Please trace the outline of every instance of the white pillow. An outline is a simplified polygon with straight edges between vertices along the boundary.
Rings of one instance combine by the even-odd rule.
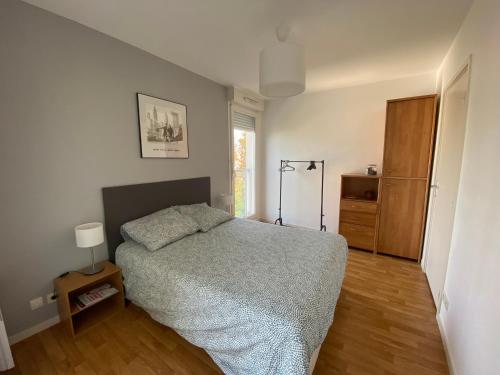
[[[182,215],[172,208],[168,208],[126,223],[122,225],[122,231],[126,233],[131,239],[143,245],[150,251],[155,251],[190,234],[197,232],[200,228],[199,224],[194,220],[188,216]]]
[[[230,220],[234,217],[225,211],[215,208],[209,206],[205,203],[198,204],[179,206],[172,207],[177,210],[181,214],[189,217],[199,224],[202,232],[206,232],[216,226],[229,220]]]

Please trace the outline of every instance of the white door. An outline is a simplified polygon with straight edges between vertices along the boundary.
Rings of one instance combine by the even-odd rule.
[[[10,349],[9,342],[6,331],[1,311],[0,309],[0,373],[14,367],[14,363],[12,355]]]
[[[427,232],[425,270],[436,306],[439,312],[442,296],[445,281],[454,222],[456,204],[462,161],[467,111],[469,72],[469,63],[458,75],[445,90],[443,97],[438,147],[434,172],[432,180],[429,219]]]

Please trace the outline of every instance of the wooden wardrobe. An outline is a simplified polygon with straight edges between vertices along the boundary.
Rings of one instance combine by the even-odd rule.
[[[380,204],[378,216],[378,231],[376,248],[378,252],[412,259],[420,260],[426,212],[434,139],[436,106],[437,98],[436,94],[417,97],[389,100],[387,104],[385,137]]]

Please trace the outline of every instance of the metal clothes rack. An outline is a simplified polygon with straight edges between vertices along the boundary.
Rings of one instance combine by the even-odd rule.
[[[279,217],[275,220],[274,224],[278,224],[283,227],[282,210],[282,200],[283,178],[283,173],[287,171],[291,171],[296,170],[288,164],[293,163],[309,163],[309,167],[306,169],[309,170],[316,169],[316,163],[321,164],[321,201],[320,224],[320,231],[326,231],[326,225],[323,224],[324,213],[323,212],[323,206],[324,184],[324,167],[325,163],[324,160],[317,161],[313,160],[280,160],[280,184],[279,207]],[[286,168],[288,167],[293,168],[288,170]]]

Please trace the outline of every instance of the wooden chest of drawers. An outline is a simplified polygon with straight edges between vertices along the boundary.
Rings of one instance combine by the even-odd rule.
[[[340,223],[346,223],[355,224],[364,226],[375,227],[377,218],[375,213],[371,213],[359,212],[341,209],[340,214]]]
[[[349,246],[369,250],[375,250],[377,215],[377,203],[357,201],[343,200],[341,202],[339,232],[342,235],[346,238]]]
[[[379,176],[349,175],[342,175],[342,181],[339,220],[339,233],[345,237],[350,247],[358,248],[372,251],[376,251],[378,216],[379,207],[378,202],[378,198]],[[365,195],[369,195],[371,199],[363,199]]]
[[[347,241],[349,246],[352,247],[370,250],[375,250],[375,228],[367,226],[345,223],[340,222],[340,234],[344,236]]]
[[[368,201],[348,199],[341,199],[340,206],[341,211],[344,210],[344,211],[363,212],[374,214],[376,214],[377,210],[377,203]]]

